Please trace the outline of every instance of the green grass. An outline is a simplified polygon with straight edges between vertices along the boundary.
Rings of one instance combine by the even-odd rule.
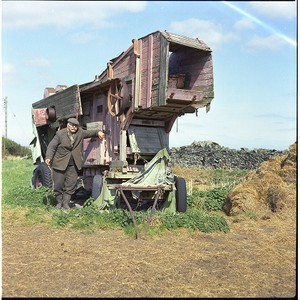
[[[89,234],[101,229],[123,229],[127,234],[134,235],[135,231],[129,212],[125,210],[118,209],[114,209],[110,211],[100,211],[97,207],[92,205],[81,208],[74,208],[68,211],[58,210],[54,209],[53,206],[55,199],[52,191],[44,187],[37,189],[33,189],[29,186],[34,167],[31,160],[2,160],[2,218],[11,218],[10,221],[19,222],[24,221],[26,225],[43,224],[47,224],[50,226],[62,228],[69,228],[82,231]],[[221,187],[216,187],[203,191],[198,189],[194,189],[192,194],[188,196],[188,208],[186,213],[165,213],[157,210],[153,215],[151,223],[148,230],[148,234],[155,234],[169,230],[175,230],[181,227],[204,232],[211,232],[216,231],[229,232],[229,227],[225,219],[215,212],[222,209],[222,206],[230,189],[234,184],[236,178],[235,174],[231,174],[232,180],[229,180],[228,172],[220,171],[216,170],[216,174],[212,178],[216,181],[224,183]],[[145,229],[145,225],[149,216],[149,211],[144,212],[133,212],[138,225],[140,233]],[[222,173],[226,179],[226,184],[222,180]]]
[[[200,210],[215,211],[222,210],[222,207],[226,199],[228,193],[232,187],[232,185],[222,187],[214,188],[207,190],[202,191],[204,190],[195,189],[192,194],[188,196],[188,206],[191,208],[195,208]]]
[[[184,177],[187,184],[188,192],[191,193],[191,191],[199,189],[204,190],[208,190],[218,188],[227,188],[232,187],[246,180],[249,170],[242,170],[220,169],[208,169],[193,167],[183,167],[178,165],[173,167],[174,173],[178,176]]]
[[[5,197],[8,192],[16,187],[21,185],[26,186],[30,185],[31,176],[34,169],[33,165],[32,160],[28,159],[25,159],[21,160],[2,160],[2,195],[4,199]]]
[[[249,171],[247,170],[233,170],[219,169],[215,169],[217,170],[213,170],[213,172],[211,175],[211,180],[212,186],[219,187],[224,187],[227,189],[231,188],[241,182],[245,180],[245,178]]]

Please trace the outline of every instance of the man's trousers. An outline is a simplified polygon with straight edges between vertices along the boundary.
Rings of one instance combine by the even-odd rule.
[[[56,197],[62,196],[65,194],[68,198],[68,196],[71,197],[74,193],[76,189],[78,174],[77,170],[75,166],[76,165],[69,165],[66,170],[62,171],[54,169],[53,170],[53,177],[54,193]]]

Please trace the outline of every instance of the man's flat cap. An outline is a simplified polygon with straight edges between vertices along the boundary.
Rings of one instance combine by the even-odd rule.
[[[68,124],[69,123],[76,125],[79,125],[79,123],[77,119],[75,118],[69,118],[68,120]]]

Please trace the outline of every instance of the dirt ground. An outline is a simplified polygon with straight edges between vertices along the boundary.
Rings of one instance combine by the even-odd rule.
[[[296,296],[296,214],[287,219],[273,215],[271,219],[259,220],[246,219],[235,223],[233,218],[226,217],[231,229],[227,234],[219,232],[210,234],[183,230],[171,231],[161,235],[137,240],[121,231],[99,231],[90,235],[69,229],[54,229],[50,227],[38,225],[25,226],[12,220],[4,220],[2,224],[2,297],[90,297],[94,298],[147,297],[177,297],[213,298],[228,297],[232,298],[243,297],[269,298],[278,297],[288,298]]]

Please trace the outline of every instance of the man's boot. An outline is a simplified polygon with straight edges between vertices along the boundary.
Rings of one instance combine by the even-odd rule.
[[[70,209],[69,203],[71,198],[71,195],[65,194],[64,193],[63,202],[63,207],[61,208],[66,209]]]
[[[57,195],[56,197],[57,203],[55,207],[57,209],[61,209],[62,207],[62,195]]]

